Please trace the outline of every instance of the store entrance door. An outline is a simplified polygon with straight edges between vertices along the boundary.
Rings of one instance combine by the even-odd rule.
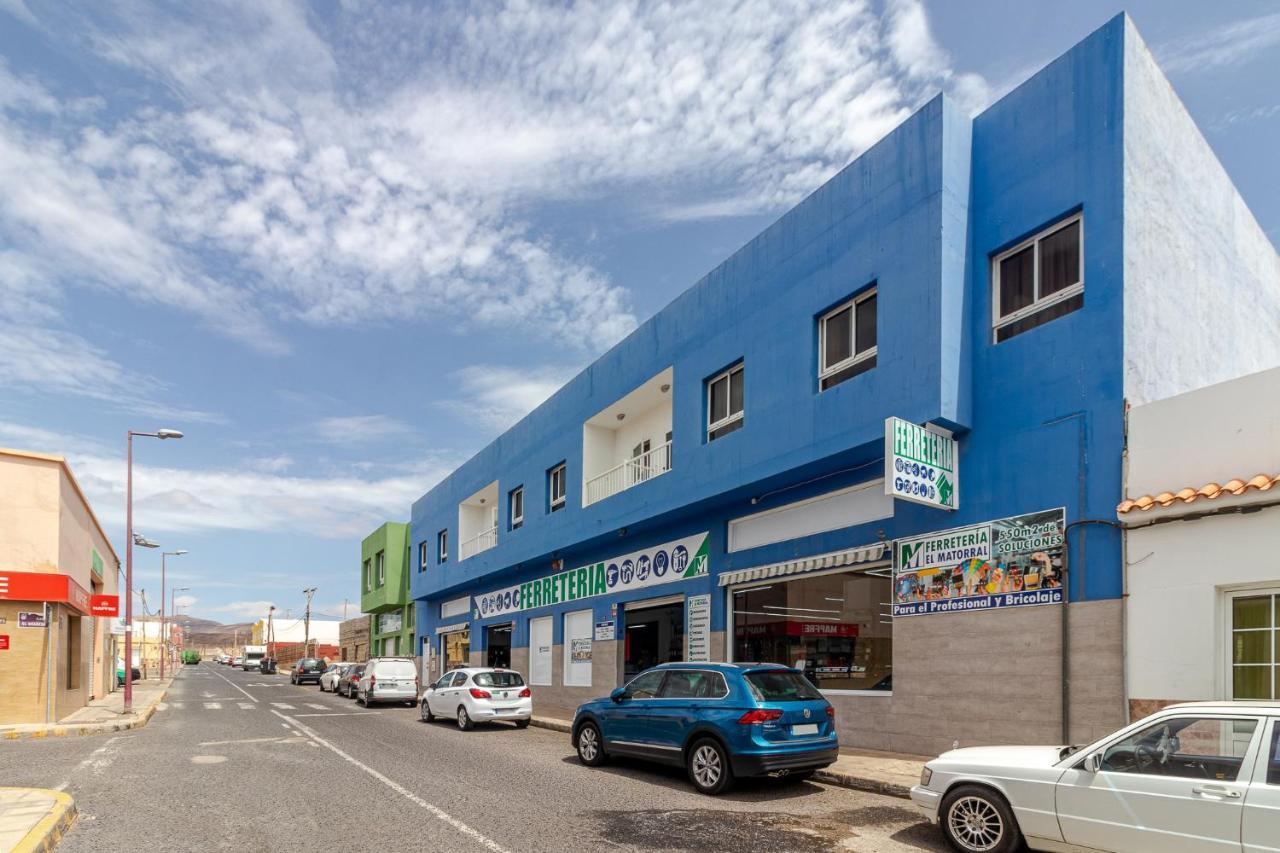
[[[624,610],[624,682],[630,680],[644,670],[661,663],[685,660],[685,605],[683,601]]]
[[[510,657],[513,626],[510,622],[502,625],[489,626],[485,628],[486,666],[496,668],[510,668]]]
[[[441,640],[442,674],[452,669],[470,666],[470,633],[468,629],[442,635]]]

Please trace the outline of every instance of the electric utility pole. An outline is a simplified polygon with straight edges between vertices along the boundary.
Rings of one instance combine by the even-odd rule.
[[[311,657],[309,642],[309,628],[312,598],[317,589],[313,587],[302,590],[306,598],[306,607],[304,617],[304,657]]]

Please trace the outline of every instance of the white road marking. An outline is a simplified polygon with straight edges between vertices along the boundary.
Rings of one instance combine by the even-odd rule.
[[[218,710],[222,708],[222,704],[219,702],[204,702],[203,705],[205,709],[212,710]]]
[[[316,743],[327,748],[348,762],[361,769],[397,793],[426,810],[435,817],[494,853],[510,853],[496,842],[438,807],[428,802],[376,770],[364,764],[320,736],[308,727],[277,711],[271,710],[274,714],[292,722]]]
[[[214,674],[218,677],[230,684],[245,695],[254,702],[257,703],[259,700],[247,691],[237,685],[229,679],[219,673],[215,672]]]
[[[341,712],[319,713],[310,713],[294,714],[293,716],[298,718],[313,717],[353,716],[354,715],[366,715],[371,714],[376,715],[382,713],[377,711],[360,711],[358,712]]]
[[[177,710],[181,710],[184,706],[184,702],[173,702],[169,703],[170,707]]]
[[[250,738],[248,739],[202,742],[198,745],[202,747],[238,744],[273,742],[288,742],[288,739],[271,736],[270,737]]]
[[[255,708],[255,704],[244,702],[239,702],[237,706],[241,709],[251,710]]]
[[[295,706],[287,703],[281,702],[274,702],[271,703],[273,707],[285,710],[293,710]]]
[[[314,703],[304,703],[308,707],[313,709],[322,710],[326,710],[330,707],[322,704]]]
[[[116,741],[133,738],[132,734],[122,736],[115,736],[109,739],[101,746],[95,750],[85,759],[78,764],[73,773],[92,767],[95,773],[99,773],[113,762],[116,754],[120,750],[111,748]],[[56,786],[54,790],[63,791],[69,784],[69,779]]]

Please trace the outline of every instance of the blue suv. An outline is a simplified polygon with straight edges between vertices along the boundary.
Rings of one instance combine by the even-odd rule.
[[[669,663],[647,670],[607,697],[582,704],[577,710],[572,729],[572,742],[583,765],[598,766],[614,755],[641,758],[687,768],[689,779],[699,792],[715,795],[728,790],[736,777],[773,774],[805,777],[837,760],[838,743],[834,725],[834,709],[800,671],[783,665],[752,663],[729,664]]]

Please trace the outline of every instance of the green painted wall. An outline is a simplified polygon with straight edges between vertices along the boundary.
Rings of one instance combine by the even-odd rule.
[[[361,611],[371,615],[371,643],[373,655],[395,654],[412,655],[413,645],[415,608],[409,597],[409,533],[407,523],[388,522],[378,528],[362,541],[360,567]],[[380,554],[382,562],[381,576],[378,569]],[[398,615],[399,627],[394,624]],[[398,637],[398,650],[394,640]],[[385,625],[391,630],[382,630]]]

